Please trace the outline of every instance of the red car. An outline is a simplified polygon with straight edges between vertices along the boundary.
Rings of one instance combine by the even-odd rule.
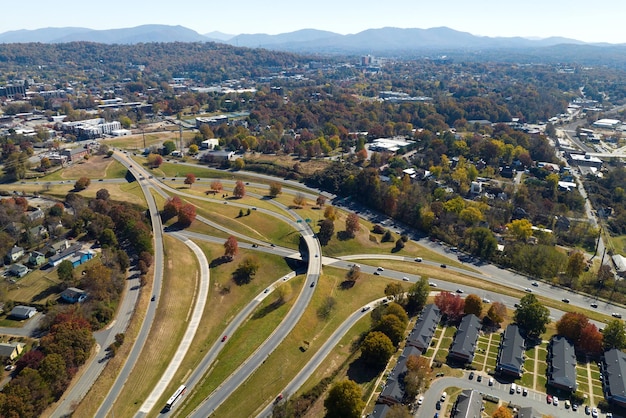
[[[553,400],[551,395],[547,395],[546,400],[547,404],[552,404],[552,402]]]
[[[227,335],[224,335],[221,340],[223,342],[225,342],[227,338]]]

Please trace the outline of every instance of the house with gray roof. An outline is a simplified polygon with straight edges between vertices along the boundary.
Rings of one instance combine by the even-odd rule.
[[[412,346],[406,346],[399,358],[396,364],[392,370],[386,382],[385,387],[378,398],[377,403],[384,403],[390,405],[402,403],[404,396],[404,389],[403,378],[407,371],[406,362],[410,355],[420,356],[422,354],[420,350]]]
[[[605,352],[602,366],[604,378],[603,387],[605,397],[610,403],[615,404],[621,407],[626,407],[626,353],[625,353],[615,348]]]
[[[548,385],[568,392],[575,392],[577,388],[576,377],[576,359],[573,344],[564,337],[555,335],[552,339],[548,347],[548,355],[549,363],[547,372],[548,376]]]
[[[441,318],[441,313],[438,307],[434,304],[430,304],[425,306],[413,329],[407,338],[406,346],[412,346],[417,348],[423,353],[427,350],[430,344]]]
[[[518,325],[513,324],[509,324],[502,335],[497,358],[496,373],[503,375],[509,375],[515,378],[520,378],[524,371],[523,367],[525,358],[525,342],[519,331]]]
[[[36,308],[22,305],[16,305],[12,310],[9,315],[9,316],[19,320],[28,319],[34,316],[37,312]]]
[[[458,328],[448,354],[448,359],[459,361],[465,363],[471,363],[473,360],[475,352],[477,339],[481,328],[481,324],[479,318],[473,314],[469,314],[464,316]]]
[[[73,287],[69,287],[62,292],[60,296],[63,300],[69,303],[78,303],[82,302],[87,298],[87,294],[84,290]]]
[[[24,250],[22,247],[16,246],[14,245],[9,251],[7,255],[7,257],[10,263],[16,262],[18,260],[24,255]]]
[[[11,360],[11,361],[18,357],[23,351],[25,345],[23,343],[16,342],[12,343],[0,343],[0,359],[5,358]]]
[[[18,263],[15,263],[10,266],[9,270],[10,274],[11,274],[19,278],[21,278],[28,274],[29,270],[27,267],[22,264]]]
[[[454,405],[450,416],[454,418],[476,418],[482,416],[483,399],[481,394],[475,390],[468,389],[462,391],[459,395]]]
[[[385,404],[376,404],[374,409],[372,413],[367,417],[370,418],[384,418],[389,413],[390,409],[391,409],[389,405]]]

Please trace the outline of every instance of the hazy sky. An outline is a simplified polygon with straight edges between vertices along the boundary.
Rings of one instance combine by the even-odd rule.
[[[146,24],[182,25],[203,34],[217,30],[228,34],[257,33],[277,34],[307,28],[326,30],[344,34],[359,32],[366,29],[386,27],[413,28],[427,28],[444,26],[478,35],[539,37],[560,36],[592,42],[626,43],[626,0],[603,0],[592,2],[580,0],[478,0],[316,0],[303,2],[295,0],[205,0],[201,1],[125,0],[110,0],[99,3],[88,3],[83,0],[66,0],[58,2],[47,0],[29,0],[25,10],[20,7],[0,22],[0,33],[11,30],[69,26],[102,29],[131,27]]]

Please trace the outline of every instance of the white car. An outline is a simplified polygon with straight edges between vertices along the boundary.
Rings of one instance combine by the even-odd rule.
[[[422,405],[424,400],[424,396],[420,396],[417,402],[417,405]]]
[[[377,271],[384,271],[384,268],[382,267],[377,267]]]
[[[410,281],[410,279],[409,278],[405,276],[405,277],[402,278],[403,281]]]
[[[597,418],[598,416],[598,412],[596,407],[594,407],[593,409],[592,407],[591,415],[593,418]]]
[[[558,406],[559,402],[559,400],[557,396],[554,396],[553,399],[553,404],[554,406]]]
[[[491,301],[489,299],[485,298],[481,301],[484,303],[491,303]]]
[[[429,282],[429,286],[433,287],[437,287],[437,284],[433,282]]]

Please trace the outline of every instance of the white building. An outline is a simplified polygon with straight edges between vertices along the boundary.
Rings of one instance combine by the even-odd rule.
[[[213,150],[215,147],[219,145],[219,140],[216,138],[211,138],[201,142],[201,149],[206,149]]]
[[[615,129],[621,125],[621,121],[620,120],[612,119],[600,119],[593,123],[593,126],[598,128],[607,129]]]

